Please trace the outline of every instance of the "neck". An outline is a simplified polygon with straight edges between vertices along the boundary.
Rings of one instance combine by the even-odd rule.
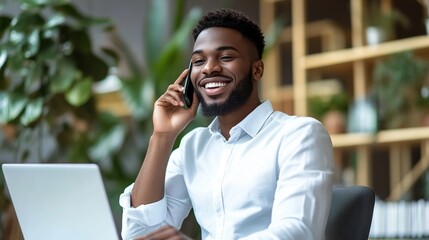
[[[231,128],[235,126],[240,122],[247,116],[256,108],[258,107],[261,102],[257,99],[253,101],[250,101],[246,104],[235,111],[234,111],[230,113],[219,116],[218,117],[220,125],[221,134],[228,140],[230,136],[230,132]]]

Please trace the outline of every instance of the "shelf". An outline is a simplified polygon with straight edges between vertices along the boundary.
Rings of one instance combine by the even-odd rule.
[[[355,99],[366,95],[371,87],[371,76],[376,61],[401,52],[410,51],[425,59],[429,59],[429,36],[417,29],[411,32],[422,35],[389,41],[377,45],[365,46],[365,19],[367,15],[367,0],[348,0],[350,9],[334,6],[328,8],[327,13],[336,15],[338,11],[350,11],[350,29],[344,25],[344,21],[338,21],[344,29],[329,21],[330,16],[314,20],[308,16],[320,12],[318,8],[313,8],[307,4],[310,0],[288,0],[288,4],[283,5],[277,4],[278,0],[260,0],[260,17],[263,29],[268,29],[277,16],[284,12],[291,15],[291,25],[282,29],[278,44],[274,46],[265,59],[266,70],[263,83],[263,96],[272,100],[277,108],[290,114],[304,116],[309,116],[308,104],[311,93],[309,86],[317,80],[334,78],[339,79],[345,90]],[[345,161],[350,151],[354,152],[355,162],[353,166],[355,173],[354,183],[358,185],[373,186],[380,184],[383,188],[382,194],[390,194],[389,199],[397,200],[412,188],[417,179],[429,169],[429,126],[402,129],[384,130],[373,134],[367,133],[348,133],[331,135],[332,142],[334,147],[335,173],[340,181],[345,169],[349,163]],[[383,171],[388,171],[379,181],[372,167],[378,167],[386,162],[376,163],[373,154],[379,150],[375,148],[381,147],[389,150],[383,152],[389,163]],[[281,85],[285,76],[285,69],[291,70],[293,80],[291,85]],[[391,0],[381,0],[384,11],[389,11],[393,6]],[[410,152],[419,149],[421,155],[420,160]],[[389,178],[389,184],[384,184],[383,178]],[[288,51],[284,49],[283,43],[287,43]],[[329,41],[331,44],[322,44]],[[316,88],[319,93],[321,89]]]
[[[306,69],[311,69],[346,63],[347,62],[351,62],[368,59],[386,56],[392,54],[398,53],[406,51],[419,50],[429,48],[429,36],[424,35],[422,36],[410,37],[410,38],[392,41],[383,43],[376,46],[367,46],[357,47],[349,49],[340,50],[316,54],[307,55],[304,59],[304,65]]]
[[[381,131],[376,134],[362,133],[357,133],[339,134],[331,135],[331,138],[334,148],[342,148],[380,144],[400,143],[407,142],[414,142],[424,140],[429,140],[429,127],[417,127],[413,128],[409,128],[389,130],[385,130]]]

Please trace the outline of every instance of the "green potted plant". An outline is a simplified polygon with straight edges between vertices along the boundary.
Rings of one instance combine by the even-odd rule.
[[[366,39],[368,45],[376,45],[382,42],[394,39],[395,28],[396,24],[400,24],[403,27],[408,27],[409,23],[408,19],[399,11],[395,9],[385,12],[381,11],[379,1],[373,0],[369,2],[369,9],[367,18],[365,18],[366,22]]]
[[[86,149],[95,128],[99,114],[96,108],[92,87],[93,83],[104,79],[108,72],[111,58],[101,57],[101,52],[93,49],[92,42],[89,32],[90,28],[108,26],[111,21],[104,19],[91,17],[82,13],[71,3],[67,0],[20,0],[13,5],[19,7],[14,15],[1,14],[0,20],[0,123],[3,130],[0,134],[2,157],[2,162],[88,162],[89,158]],[[11,208],[7,198],[3,198],[1,202],[2,215],[9,223],[13,223],[13,212],[5,210]],[[11,239],[6,234],[20,235],[16,232],[11,234],[10,229],[5,230],[3,225],[1,233],[2,239]],[[2,180],[1,185],[5,187]]]
[[[418,125],[417,120],[415,117],[418,112],[418,101],[422,86],[423,81],[427,75],[428,71],[428,62],[416,56],[411,52],[402,52],[381,60],[375,64],[373,72],[373,90],[378,99],[379,111],[379,117],[382,128],[387,129],[406,127]]]
[[[310,115],[321,121],[325,126],[327,130],[330,134],[337,134],[344,133],[346,129],[346,116],[348,108],[348,98],[347,94],[343,92],[344,93],[338,93],[328,97],[323,97],[317,96],[309,98],[309,109]]]

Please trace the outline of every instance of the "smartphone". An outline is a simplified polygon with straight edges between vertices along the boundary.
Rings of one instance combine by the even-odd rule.
[[[188,72],[183,84],[184,87],[183,94],[184,99],[186,107],[189,108],[191,107],[193,99],[194,92],[194,88],[191,79],[192,65],[192,61],[190,61],[188,68]]]

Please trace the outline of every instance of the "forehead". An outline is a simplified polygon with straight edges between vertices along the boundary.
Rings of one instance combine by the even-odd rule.
[[[218,49],[227,46],[233,47],[242,53],[249,52],[254,48],[250,41],[243,37],[241,33],[235,30],[230,28],[217,27],[213,27],[204,30],[200,33],[194,44],[194,51],[201,52]]]

